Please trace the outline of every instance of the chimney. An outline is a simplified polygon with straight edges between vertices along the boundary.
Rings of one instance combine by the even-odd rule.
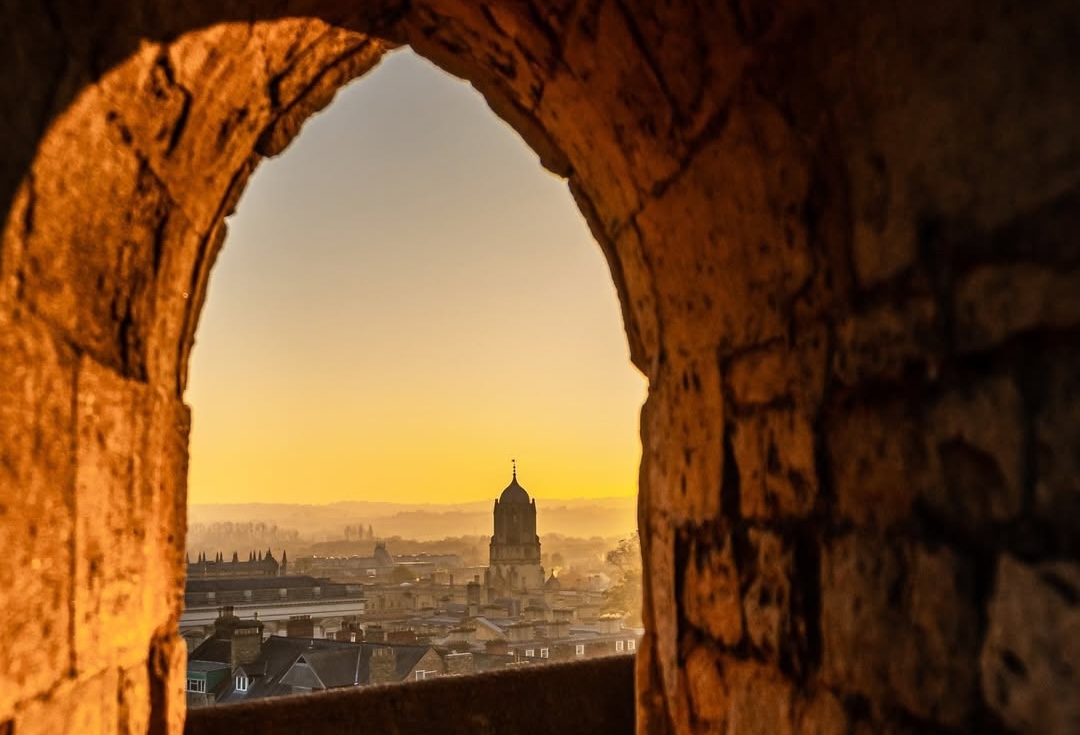
[[[233,631],[231,646],[231,663],[233,670],[239,665],[252,663],[260,657],[262,640],[263,624],[256,620],[239,624]]]
[[[260,657],[264,624],[256,620],[243,621],[235,615],[233,606],[219,607],[219,616],[215,622],[214,638],[228,641],[230,645],[230,664],[234,670],[238,665],[251,663]]]
[[[396,654],[393,648],[385,647],[373,649],[369,664],[369,684],[382,684],[397,681],[396,668]]]

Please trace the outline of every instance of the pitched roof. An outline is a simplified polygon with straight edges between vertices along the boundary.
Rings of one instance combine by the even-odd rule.
[[[323,689],[368,684],[370,680],[370,661],[373,650],[390,647],[395,653],[395,681],[404,680],[410,672],[433,647],[426,645],[410,645],[379,643],[355,643],[322,639],[306,639],[272,636],[263,643],[260,658],[254,662],[237,667],[237,671],[246,674],[250,679],[247,691],[236,691],[234,679],[228,678],[227,690],[219,698],[219,702],[233,702],[292,694],[294,686],[313,689]]]
[[[231,664],[231,642],[227,640],[217,638],[212,636],[203,642],[193,651],[188,655],[189,662],[193,662],[198,661]]]

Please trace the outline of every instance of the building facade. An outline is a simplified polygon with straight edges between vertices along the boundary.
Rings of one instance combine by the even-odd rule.
[[[535,500],[531,500],[527,492],[516,480],[516,463],[513,467],[512,480],[495,502],[493,512],[493,534],[489,548],[489,567],[486,577],[486,587],[495,592],[518,593],[543,590],[545,581],[544,569],[541,564],[541,545],[537,532]]]

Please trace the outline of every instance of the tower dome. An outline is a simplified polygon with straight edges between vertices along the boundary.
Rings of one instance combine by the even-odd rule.
[[[516,476],[516,460],[513,464],[513,474],[511,483],[502,491],[499,500],[500,503],[524,503],[528,504],[530,500],[528,493],[517,481]]]

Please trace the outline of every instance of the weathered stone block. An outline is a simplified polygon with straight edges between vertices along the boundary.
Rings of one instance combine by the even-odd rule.
[[[229,178],[249,156],[255,142],[271,117],[270,80],[273,71],[262,64],[238,63],[238,59],[261,56],[263,39],[258,37],[252,22],[221,23],[198,33],[181,36],[167,46],[167,59],[175,85],[191,94],[182,129],[173,130],[170,154],[155,157],[158,173],[198,227],[208,229],[212,224],[221,196],[229,187]],[[214,94],[196,93],[203,90],[215,90]]]
[[[805,698],[798,701],[795,708],[795,719],[794,734],[799,735],[849,735],[849,723],[846,711],[837,697],[826,689],[818,689]]]
[[[185,572],[184,543],[186,536],[186,489],[190,411],[181,401],[162,389],[145,393],[135,424],[136,445],[133,466],[133,481],[137,496],[145,499],[146,504],[141,515],[142,528],[136,531],[136,537],[140,538],[142,563],[141,610],[148,626],[158,626],[177,619],[181,613],[183,584]]]
[[[171,211],[155,235],[156,261],[156,280],[151,301],[144,316],[146,322],[144,350],[146,383],[173,391],[179,391],[186,376],[187,361],[177,359],[177,355],[186,355],[190,346],[185,344],[188,329],[193,328],[202,304],[192,290],[198,279],[197,269],[210,267],[204,260],[217,254],[178,208]]]
[[[906,642],[895,651],[890,678],[900,703],[911,711],[930,719],[955,725],[962,722],[972,706],[976,691],[975,658],[977,654],[978,613],[976,607],[974,572],[971,563],[944,547],[933,549],[916,545],[907,553],[907,579],[903,610],[909,629]]]
[[[1004,521],[1016,517],[1023,505],[1025,465],[1024,448],[1024,408],[1021,396],[1011,378],[1000,377],[983,381],[949,393],[934,407],[927,426],[928,452],[940,467],[940,480],[928,488],[925,499],[932,508],[957,523],[976,529],[988,523]]]
[[[628,20],[646,41],[664,90],[676,113],[676,122],[681,139],[689,141],[701,135],[712,120],[729,103],[745,65],[752,58],[753,48],[739,32],[736,16],[741,16],[740,8],[729,5],[717,5],[710,8],[713,18],[704,24],[702,8],[692,0],[675,0],[667,3],[638,3],[628,9]]]
[[[1080,270],[1062,272],[1031,264],[1012,264],[1003,266],[984,266],[967,275],[955,288],[955,342],[959,350],[975,350],[989,348],[1025,331],[1066,328],[1080,323]]]
[[[543,91],[544,83],[557,63],[558,47],[542,21],[527,24],[520,22],[524,5],[516,0],[504,4],[484,5],[429,0],[417,4],[400,28],[404,41],[451,73],[462,74],[472,70],[473,84],[489,90],[494,84],[500,91],[499,95],[521,109],[533,111]],[[481,61],[468,71],[463,62],[465,58],[474,58]]]
[[[70,451],[74,436],[73,403],[75,356],[35,318],[0,313],[0,536],[3,540],[4,562],[0,567],[0,606],[5,653],[0,658],[0,722],[18,700],[34,697],[47,690],[70,669],[71,653],[72,555],[75,466]]]
[[[815,411],[819,406],[823,395],[827,355],[827,340],[824,327],[817,327],[808,331],[791,345],[784,342],[779,342],[738,355],[730,361],[725,379],[735,404],[742,407],[762,406],[779,400],[790,399],[810,412]]]
[[[690,623],[719,642],[731,646],[739,642],[743,635],[742,613],[739,572],[735,564],[732,538],[725,534],[721,536],[712,535],[707,539],[690,541],[688,549],[686,568],[683,572],[682,598],[681,603],[683,612]]]
[[[640,531],[643,561],[643,618],[649,621],[646,625],[648,643],[651,643],[648,661],[652,667],[650,676],[658,676],[662,694],[666,702],[674,701],[679,684],[679,671],[676,662],[678,651],[679,619],[676,607],[666,602],[676,599],[676,589],[675,534],[673,524],[666,521],[662,512],[645,509]],[[642,488],[642,506],[651,509],[651,490],[646,482]]]
[[[793,690],[791,684],[773,668],[751,661],[744,661],[720,653],[711,647],[701,644],[688,655],[685,673],[690,706],[701,726],[698,732],[724,732],[757,735],[792,735]]]
[[[118,670],[109,668],[92,677],[64,681],[43,697],[30,700],[17,712],[14,731],[18,735],[56,735],[60,733],[86,735],[115,735],[118,711],[117,698]]]
[[[720,731],[721,726],[727,719],[730,706],[730,694],[725,663],[730,661],[711,646],[700,645],[694,647],[686,659],[684,676],[686,681],[690,709],[694,712],[695,716],[706,723],[711,731]]]
[[[886,527],[909,518],[913,500],[923,492],[931,478],[922,426],[912,414],[908,405],[897,401],[878,405],[860,404],[828,417],[826,437],[837,510],[842,517],[862,526]]]
[[[555,137],[565,142],[565,149],[575,163],[575,169],[596,183],[604,182],[597,205],[602,211],[633,213],[624,206],[646,197],[656,184],[677,174],[683,153],[673,135],[674,111],[652,66],[641,56],[641,47],[619,3],[606,0],[591,7],[582,7],[576,22],[568,26],[562,42],[563,60],[546,80],[535,108],[538,119]],[[604,146],[606,163],[587,153],[600,145]],[[669,143],[662,146],[649,144],[658,137]],[[604,53],[597,53],[599,38],[603,39]]]
[[[649,480],[652,507],[677,523],[706,523],[719,519],[721,511],[721,488],[723,477],[723,400],[718,366],[712,353],[681,357],[669,360],[658,379],[654,382],[642,414],[643,436],[648,437],[643,446],[643,471]]]
[[[741,588],[745,590],[743,605],[748,635],[751,643],[766,659],[774,662],[779,660],[781,648],[797,635],[796,622],[792,620],[792,582],[794,575],[794,561],[793,552],[777,534],[751,528],[749,535],[750,556],[740,570]]]
[[[742,735],[791,735],[794,694],[791,684],[776,668],[749,661],[735,661],[727,669],[731,702],[729,710],[728,731]]]
[[[255,150],[263,156],[275,156],[283,152],[299,133],[304,123],[315,113],[330,104],[339,89],[377,64],[387,48],[383,42],[340,27],[326,29],[309,46],[305,47],[310,31],[305,28],[294,31],[301,37],[289,43],[287,36],[278,35],[277,23],[256,23],[256,38],[263,37],[263,53],[275,58],[266,62],[269,69],[281,69],[270,79],[271,121],[260,137]],[[277,61],[278,55],[284,55],[288,61]],[[302,51],[296,51],[295,46],[303,46]],[[304,26],[308,18],[298,21]],[[334,60],[328,67],[327,58]]]
[[[818,480],[814,447],[814,431],[809,419],[799,408],[767,408],[749,418],[735,419],[732,440],[734,458],[738,468],[741,515],[746,518],[763,519],[806,516],[812,509],[818,495]]]
[[[83,92],[65,117],[58,121],[39,149],[30,186],[32,216],[25,218],[21,231],[6,233],[20,242],[21,260],[17,267],[21,296],[39,314],[64,330],[66,337],[101,361],[131,376],[144,376],[147,333],[155,290],[154,270],[156,235],[166,216],[169,203],[163,188],[130,147],[124,144],[122,131],[106,118],[108,105],[99,91],[91,87]]]
[[[976,690],[975,673],[977,617],[970,564],[945,549],[933,551],[917,546],[893,546],[880,537],[848,535],[828,545],[822,564],[822,626],[824,649],[823,674],[827,685],[862,694],[873,702],[898,704],[921,718],[949,724],[961,724],[972,708]]]
[[[764,99],[748,99],[732,110],[719,134],[698,152],[660,196],[648,202],[636,218],[643,240],[652,243],[650,260],[669,352],[715,347],[723,358],[745,348],[787,335],[789,315],[785,307],[810,279],[815,257],[808,244],[806,219],[802,216],[810,186],[806,152],[782,116]]]
[[[981,656],[982,689],[989,705],[1008,726],[1021,733],[1036,735],[1063,735],[1080,732],[1080,671],[1076,665],[1080,660],[1080,566],[1072,562],[1046,563],[1031,567],[1005,554],[999,559],[995,591],[989,605],[989,624]]]
[[[833,357],[833,373],[844,385],[857,385],[867,380],[878,379],[899,380],[916,370],[931,379],[936,377],[943,350],[938,308],[930,297],[914,297],[900,304],[891,303],[877,306],[864,313],[850,315],[836,327],[836,345]]]
[[[1059,354],[1045,376],[1044,395],[1034,421],[1036,474],[1034,508],[1035,514],[1044,521],[1067,533],[1080,537],[1080,440],[1077,435],[1080,422],[1080,360],[1076,355]]]
[[[151,702],[150,697],[148,667],[144,661],[134,666],[118,671],[117,708],[117,722],[116,735],[148,735]]]
[[[80,364],[77,388],[77,442],[75,560],[75,664],[80,674],[89,674],[114,665],[130,665],[146,656],[146,645],[157,622],[152,619],[154,610],[144,609],[144,596],[148,580],[145,567],[146,538],[152,511],[151,501],[134,482],[138,458],[137,418],[145,404],[145,387],[122,378],[85,356]]]
[[[147,666],[149,678],[150,720],[149,735],[182,735],[184,728],[184,718],[186,707],[185,681],[186,675],[187,649],[184,641],[176,633],[176,621],[171,621],[154,632],[150,645]]]
[[[848,154],[848,166],[852,183],[852,261],[857,279],[861,286],[869,288],[898,274],[915,262],[917,254],[917,244],[915,220],[903,177],[905,173],[896,166],[889,166],[879,151],[855,149]]]

